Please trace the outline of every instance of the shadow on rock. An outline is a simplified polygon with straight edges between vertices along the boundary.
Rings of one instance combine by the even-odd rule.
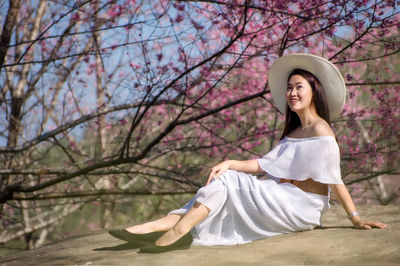
[[[93,251],[120,251],[124,250],[137,249],[141,247],[141,245],[134,243],[126,243],[124,244],[119,244],[121,245],[107,247],[97,248],[93,249]]]
[[[318,226],[314,229],[320,229],[324,230],[331,229],[356,229],[355,227],[351,226]]]

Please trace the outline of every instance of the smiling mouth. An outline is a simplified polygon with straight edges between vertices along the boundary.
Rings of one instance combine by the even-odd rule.
[[[291,102],[293,104],[297,102],[299,102],[299,100],[297,99],[292,99]]]

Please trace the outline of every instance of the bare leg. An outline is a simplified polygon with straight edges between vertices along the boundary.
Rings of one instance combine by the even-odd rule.
[[[209,213],[209,209],[204,205],[198,202],[196,202],[190,210],[167,232],[160,238],[156,242],[156,246],[166,246],[171,244],[175,242],[187,233],[197,224],[207,217]]]
[[[132,233],[139,234],[144,234],[153,232],[158,231],[166,231],[174,227],[182,217],[184,215],[177,215],[171,214],[173,215],[168,215],[159,219],[130,227],[126,228],[127,231]]]

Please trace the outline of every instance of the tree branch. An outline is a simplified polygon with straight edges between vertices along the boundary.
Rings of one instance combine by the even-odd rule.
[[[0,147],[0,153],[14,153],[23,151],[39,143],[57,135],[71,128],[75,127],[80,124],[84,123],[91,120],[103,115],[114,112],[138,107],[138,103],[133,103],[131,104],[125,104],[107,108],[103,109],[104,110],[94,112],[91,114],[84,115],[77,119],[66,123],[51,131],[44,133],[33,139],[18,147],[5,147],[7,148]],[[166,101],[160,101],[153,104],[154,105],[162,104]]]
[[[59,199],[68,198],[91,197],[97,197],[111,195],[168,195],[172,195],[193,194],[197,192],[198,188],[194,189],[184,190],[166,190],[152,191],[144,189],[130,190],[106,189],[95,190],[89,191],[65,192],[54,192],[37,194],[31,195],[17,194],[14,196],[14,200],[40,200]]]
[[[357,183],[374,178],[378,176],[385,175],[383,174],[392,175],[400,175],[400,172],[393,171],[389,170],[385,171],[381,171],[373,173],[370,175],[353,180],[345,182],[343,182],[347,185],[351,185],[352,184]]]
[[[4,200],[9,200],[13,198],[13,192],[31,192],[40,190],[65,181],[81,175],[83,175],[98,169],[129,163],[134,163],[139,161],[144,158],[147,153],[141,153],[140,155],[132,157],[124,158],[119,158],[101,162],[91,165],[85,167],[74,172],[61,176],[58,178],[31,187],[23,186],[19,185],[9,186],[4,193],[0,195],[0,202],[4,202]],[[261,96],[270,92],[264,88],[262,91],[226,104],[222,106],[209,111],[203,114],[198,115],[184,120],[175,122],[176,125],[181,125],[189,123],[195,120],[198,120],[204,118],[228,108],[233,106],[253,99]]]
[[[396,80],[398,81],[387,81],[369,82],[362,82],[346,83],[346,86],[366,86],[383,85],[393,85],[400,84],[400,80]]]
[[[4,60],[7,53],[7,52],[11,38],[18,15],[19,8],[20,4],[20,0],[10,0],[9,3],[9,8],[3,27],[0,42],[0,70],[3,66]]]

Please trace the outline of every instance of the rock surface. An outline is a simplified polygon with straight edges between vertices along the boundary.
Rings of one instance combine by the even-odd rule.
[[[346,219],[344,210],[337,204],[323,218],[323,228],[302,232],[282,235],[272,238],[255,241],[249,244],[232,246],[192,247],[188,250],[183,250],[157,254],[145,254],[137,253],[137,249],[132,249],[121,241],[110,236],[106,230],[53,243],[38,249],[19,253],[11,256],[0,258],[0,265],[152,265],[252,265],[390,265],[400,265],[400,206],[358,206],[358,210],[364,218],[382,221],[388,225],[387,229],[358,230],[351,227],[351,223]]]

